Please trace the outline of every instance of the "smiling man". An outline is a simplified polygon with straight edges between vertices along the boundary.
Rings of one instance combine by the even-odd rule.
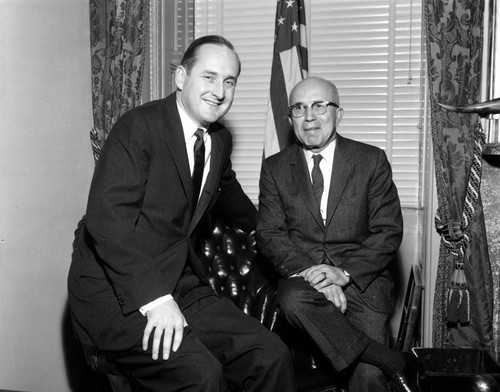
[[[336,371],[346,371],[349,375],[349,392],[383,392],[387,390],[386,379],[392,381],[394,391],[415,392],[415,362],[411,356],[388,349],[389,319],[394,307],[393,284],[389,269],[402,240],[402,218],[398,194],[392,179],[392,171],[385,154],[381,149],[346,138],[336,132],[343,117],[338,90],[333,83],[318,77],[310,77],[298,83],[290,94],[289,117],[298,143],[270,157],[263,163],[260,181],[259,211],[257,227],[258,246],[282,276],[278,289],[278,303],[282,314],[290,324],[309,335]]]
[[[240,69],[240,61],[231,43],[219,36],[206,36],[195,40],[187,50],[175,74],[177,91],[164,99],[146,104],[130,111],[119,119],[107,139],[93,177],[84,224],[77,232],[68,282],[70,307],[76,334],[84,347],[98,347],[127,377],[150,391],[185,391],[222,392],[227,390],[262,391],[295,391],[291,355],[278,337],[266,329],[255,319],[243,314],[229,299],[216,297],[208,282],[208,266],[197,257],[195,247],[206,226],[207,216],[212,211],[245,231],[254,230],[256,209],[241,188],[231,168],[232,139],[229,131],[216,122],[230,110]]]

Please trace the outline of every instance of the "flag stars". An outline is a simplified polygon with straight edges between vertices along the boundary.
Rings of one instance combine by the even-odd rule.
[[[279,25],[283,25],[285,20],[285,18],[281,17],[277,20],[278,24]]]
[[[286,3],[287,4],[287,8],[292,7],[293,7],[293,5],[295,1],[293,0],[287,0]]]
[[[291,27],[292,29],[292,33],[293,31],[297,32],[298,30],[298,26],[296,22],[295,21]]]

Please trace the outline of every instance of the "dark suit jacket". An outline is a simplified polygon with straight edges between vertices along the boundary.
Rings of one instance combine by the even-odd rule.
[[[198,280],[206,289],[196,292],[198,296],[211,294],[207,281],[208,266],[201,262],[194,252],[194,244],[209,211],[220,206],[219,213],[247,232],[255,227],[255,207],[244,193],[231,168],[232,137],[229,131],[216,122],[209,127],[212,143],[210,171],[192,218],[190,212],[193,203],[191,178],[182,127],[176,104],[176,98],[173,94],[165,99],[146,104],[130,111],[119,119],[107,139],[92,180],[85,220],[75,240],[73,257],[68,279],[69,299],[76,333],[82,343],[103,349],[120,350],[139,343],[147,320],[137,309],[162,295],[172,294],[183,308],[197,298],[185,299],[177,286],[188,262]]]
[[[392,171],[384,152],[378,148],[337,135],[330,190],[328,200],[326,225],[324,225],[313,191],[308,168],[301,147],[296,144],[265,160],[261,174],[257,235],[259,248],[265,256],[269,258],[281,275],[287,277],[319,263],[328,263],[346,270],[351,274],[354,284],[351,285],[364,303],[377,312],[391,313],[394,305],[393,294],[393,282],[387,267],[394,257],[402,238],[402,219],[399,199],[396,188],[392,180]]]

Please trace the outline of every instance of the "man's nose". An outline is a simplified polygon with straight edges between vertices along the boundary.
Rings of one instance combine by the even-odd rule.
[[[316,119],[316,116],[312,108],[312,105],[307,107],[304,116],[306,121],[311,121]]]
[[[211,93],[220,100],[221,100],[225,97],[224,83],[223,81],[216,81],[213,85]]]

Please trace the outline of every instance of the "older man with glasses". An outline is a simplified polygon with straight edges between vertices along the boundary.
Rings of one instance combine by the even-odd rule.
[[[282,314],[289,323],[309,335],[336,371],[346,371],[349,375],[349,392],[361,392],[387,391],[387,379],[397,391],[416,392],[413,357],[391,350],[387,345],[389,337],[389,320],[394,308],[393,288],[394,284],[388,270],[401,243],[403,226],[401,211],[397,190],[392,180],[392,170],[384,152],[378,148],[343,137],[336,132],[343,115],[337,88],[333,83],[317,77],[310,77],[296,84],[290,95],[289,117],[297,140],[295,144],[264,161],[261,174],[257,235],[259,248],[282,276],[278,289],[278,301]]]

